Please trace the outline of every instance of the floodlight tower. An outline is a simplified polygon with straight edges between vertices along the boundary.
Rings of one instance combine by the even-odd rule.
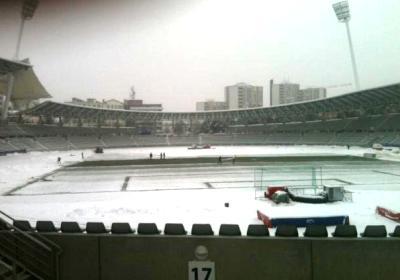
[[[22,9],[21,14],[21,20],[16,49],[13,59],[15,60],[19,60],[19,54],[22,37],[25,21],[32,19],[35,11],[39,3],[39,0],[24,0]],[[14,79],[15,81],[14,73],[11,72],[7,74],[7,90],[3,104],[1,115],[0,122],[6,122],[8,115],[8,108],[14,87]]]
[[[25,22],[26,21],[32,19],[35,11],[39,3],[39,0],[24,0],[22,9],[21,14],[21,20],[16,49],[14,57],[15,61],[19,59],[19,54],[21,43],[24,28]]]
[[[352,41],[349,24],[350,18],[350,11],[348,1],[346,0],[347,1],[343,1],[333,4],[333,8],[337,17],[337,19],[341,22],[345,23],[346,27],[349,46],[352,63],[353,74],[355,82],[356,87],[356,91],[360,89],[358,74],[355,57],[353,47]]]

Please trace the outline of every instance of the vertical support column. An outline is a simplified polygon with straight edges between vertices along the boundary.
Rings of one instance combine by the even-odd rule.
[[[347,21],[345,22],[348,39],[352,64],[352,68],[355,82],[356,87],[356,91],[360,89],[358,73],[357,69],[355,56],[353,48],[352,40],[350,30],[349,22]]]
[[[7,90],[3,106],[2,114],[1,119],[2,122],[6,122],[8,114],[8,108],[10,101],[11,95],[13,91],[15,78],[13,73],[8,73],[7,77],[8,83]]]

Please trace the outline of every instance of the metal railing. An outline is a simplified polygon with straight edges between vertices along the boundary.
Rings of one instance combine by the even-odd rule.
[[[15,220],[13,218],[2,211],[0,211],[0,256],[6,260],[14,266],[19,267],[39,279],[48,280],[59,280],[59,257],[62,250],[58,245],[36,232],[32,231],[24,231],[13,225]]]

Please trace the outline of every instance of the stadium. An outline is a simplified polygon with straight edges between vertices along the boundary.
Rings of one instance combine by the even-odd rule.
[[[400,276],[400,269],[395,264],[400,256],[400,217],[398,204],[400,187],[400,83],[353,91],[328,98],[267,107],[193,112],[163,112],[97,108],[53,101],[35,102],[40,99],[51,97],[36,75],[29,61],[19,61],[0,58],[0,75],[15,78],[14,92],[4,99],[25,108],[7,113],[8,106],[3,107],[0,128],[0,279],[209,279],[392,279]],[[183,127],[181,133],[166,133],[162,128],[165,123]]]

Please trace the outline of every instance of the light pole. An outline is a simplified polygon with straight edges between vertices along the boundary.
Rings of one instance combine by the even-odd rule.
[[[345,23],[346,27],[347,34],[350,51],[354,80],[355,80],[356,90],[360,89],[358,73],[357,69],[355,56],[354,53],[352,41],[349,24],[350,18],[351,18],[350,13],[349,5],[347,1],[343,1],[333,4],[333,8],[337,17],[338,20]]]
[[[28,20],[32,19],[35,11],[39,3],[39,0],[24,0],[22,9],[21,14],[21,21],[20,26],[17,43],[14,59],[17,60],[19,59],[19,54],[21,43],[24,27],[26,19],[27,20]]]
[[[19,60],[19,54],[21,43],[24,26],[26,20],[30,20],[33,16],[36,9],[39,3],[39,0],[24,0],[22,9],[21,14],[21,20],[16,49],[13,59],[15,60]],[[1,122],[6,122],[8,114],[8,108],[10,101],[11,95],[13,91],[15,78],[13,71],[7,74],[8,85],[7,83],[7,90],[2,110],[1,118]]]

